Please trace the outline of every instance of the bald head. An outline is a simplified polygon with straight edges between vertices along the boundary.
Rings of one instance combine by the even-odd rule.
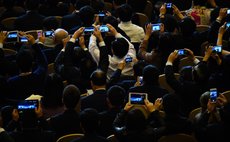
[[[55,43],[59,44],[62,43],[62,40],[68,37],[68,32],[66,30],[59,28],[55,30],[54,33],[54,37]]]

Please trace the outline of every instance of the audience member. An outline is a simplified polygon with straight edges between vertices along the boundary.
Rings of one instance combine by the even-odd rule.
[[[72,142],[93,142],[91,141],[98,142],[107,142],[109,141],[105,138],[97,134],[97,131],[100,120],[99,119],[99,115],[96,109],[90,108],[88,108],[84,110],[80,113],[80,117],[81,125],[83,130],[84,136],[71,141]]]
[[[78,88],[74,85],[69,85],[65,87],[63,93],[63,102],[65,106],[66,110],[64,112],[51,117],[48,120],[51,130],[55,132],[56,136],[56,139],[64,135],[72,133],[81,133],[82,131],[81,127],[80,126],[79,109],[80,111],[80,92]]]
[[[2,126],[2,120],[1,111],[0,114],[0,141],[5,142],[14,142],[14,139],[6,132]]]

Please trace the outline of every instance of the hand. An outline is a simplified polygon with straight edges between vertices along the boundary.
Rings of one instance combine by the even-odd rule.
[[[168,58],[168,62],[169,62],[173,63],[178,56],[178,50],[176,50],[170,54]]]
[[[166,13],[166,4],[165,3],[161,6],[160,11],[160,15],[165,15]]]
[[[28,34],[27,34],[24,36],[28,39],[28,43],[31,45],[35,44],[35,39],[32,35]]]
[[[39,42],[44,43],[45,42],[45,38],[44,34],[41,34],[40,38],[39,36],[38,38]]]
[[[0,43],[4,43],[5,40],[7,36],[7,32],[5,32],[1,31],[0,34]]]
[[[39,107],[35,108],[35,112],[38,119],[39,118],[43,116],[42,105],[41,107],[41,102],[39,100],[38,105],[38,106]]]
[[[212,112],[215,111],[216,105],[216,103],[212,102],[211,102],[210,98],[207,105],[207,108],[208,112]]]
[[[203,59],[203,61],[208,61],[208,60],[210,57],[213,51],[213,46],[209,46],[206,50],[205,55]]]
[[[175,14],[181,19],[185,18],[184,17],[181,12],[176,6],[176,5],[173,4],[172,7]]]
[[[85,44],[85,40],[83,35],[79,37],[79,44],[82,49],[85,49],[86,48]]]
[[[221,8],[219,12],[219,14],[218,18],[221,20],[223,20],[227,15],[227,9],[229,8]]]
[[[105,24],[108,26],[110,33],[114,36],[116,36],[117,32],[118,33],[116,29],[111,25],[109,24]]]
[[[188,52],[188,57],[192,59],[194,62],[195,58],[193,51],[187,48],[183,48]]]
[[[99,16],[96,14],[95,16],[95,20],[93,25],[95,25],[95,26],[100,24]]]
[[[146,40],[148,40],[151,35],[152,31],[152,24],[150,23],[146,25],[145,28],[146,33],[145,36]]]
[[[125,111],[129,111],[133,106],[132,103],[131,105],[129,101],[128,104],[127,102],[124,108]]]
[[[162,98],[157,98],[155,101],[154,105],[156,110],[160,110],[162,108],[163,100]]]
[[[80,28],[74,32],[73,36],[71,37],[74,38],[75,40],[81,36],[84,31],[84,27],[82,27]]]
[[[99,42],[103,41],[102,34],[101,36],[101,31],[99,30],[99,26],[94,26],[94,32],[93,33],[95,37],[96,35],[96,37],[99,41]]]
[[[226,99],[225,95],[221,94],[217,97],[217,103],[222,106],[225,106],[228,102],[227,97]]]
[[[17,109],[13,109],[12,114],[12,119],[17,122],[19,119],[19,114]]]
[[[226,31],[226,23],[227,25],[226,21],[219,29],[219,33],[220,35],[224,35],[224,34]]]
[[[117,68],[121,70],[123,70],[126,64],[125,59],[123,60],[122,61],[118,63],[118,67]]]

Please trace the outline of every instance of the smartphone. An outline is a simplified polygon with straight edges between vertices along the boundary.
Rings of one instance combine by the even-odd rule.
[[[23,100],[25,101],[20,101],[18,104],[17,108],[19,109],[17,110],[33,110],[37,108],[38,106],[38,100]]]
[[[212,52],[221,53],[222,51],[222,46],[214,46],[212,50],[214,51]]]
[[[218,88],[211,88],[210,91],[210,98],[211,102],[215,103],[217,99],[218,94],[217,89]]]
[[[179,49],[178,51],[178,55],[187,55],[187,50],[183,49]]]
[[[28,41],[27,37],[23,36],[19,38],[20,40],[19,41],[23,43],[28,42]]]
[[[40,37],[42,37],[42,33],[43,35],[42,30],[37,30],[37,35],[38,39]]]
[[[227,14],[230,14],[230,9],[228,9],[227,12]]]
[[[93,33],[94,29],[94,27],[85,27],[84,32],[84,34],[88,35],[89,34]]]
[[[103,22],[104,18],[106,15],[104,11],[99,11],[98,15],[99,17],[99,21],[102,22]]]
[[[147,93],[140,93],[134,92],[130,92],[129,95],[129,100],[130,104],[144,105],[144,103],[145,105],[144,100],[147,99]]]
[[[161,23],[157,23],[159,24],[152,24],[152,31],[159,31],[160,29]]]
[[[141,84],[143,84],[143,76],[138,76],[139,82]]]
[[[45,31],[44,34],[45,37],[52,37],[53,33],[53,31]]]
[[[125,62],[128,63],[132,62],[132,57],[131,56],[127,56],[125,59]]]
[[[18,42],[18,31],[12,31],[8,32],[6,39],[6,42],[10,43],[13,42]]]
[[[166,3],[166,13],[171,14],[173,14],[173,10],[172,5],[174,4],[170,3]]]
[[[108,26],[104,25],[101,25],[99,28],[100,31],[103,32],[109,32],[109,30]]]
[[[230,22],[227,22],[226,27],[227,30],[230,26]]]

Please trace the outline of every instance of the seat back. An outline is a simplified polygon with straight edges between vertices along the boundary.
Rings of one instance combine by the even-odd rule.
[[[203,32],[209,30],[210,26],[208,25],[197,25],[196,30],[196,31],[201,32]]]
[[[148,23],[149,20],[147,16],[143,13],[137,13],[139,12],[135,13],[137,17],[139,22],[139,26],[142,26],[140,27],[145,28],[145,24]]]
[[[180,62],[178,68],[179,72],[184,66],[194,66],[195,65],[192,59],[188,57],[183,57],[185,58],[180,59]],[[198,60],[202,61],[203,59],[203,57],[201,56],[195,56]]]
[[[168,90],[169,93],[173,93],[174,91],[168,83],[167,83],[166,79],[165,74],[161,74],[159,77],[159,83],[161,87],[167,90]],[[178,81],[179,79],[180,74],[178,73],[174,73],[174,77],[175,76]]]
[[[59,138],[58,139],[56,142],[70,142],[75,139],[78,138],[85,136],[83,135],[85,134],[76,133],[74,134],[68,134],[63,136]]]
[[[17,53],[17,51],[12,49],[4,48],[3,47],[4,56],[10,56],[18,54]]]
[[[198,108],[196,108],[191,111],[190,110],[189,117],[189,121],[190,119],[193,123],[194,122],[197,114],[201,112],[202,108],[200,107]]]
[[[109,142],[118,142],[118,141],[115,135],[113,134],[109,136],[106,138]]]
[[[1,23],[3,27],[4,30],[10,31],[15,30],[15,28],[14,23],[17,17],[8,17],[10,18],[6,18],[1,21]]]
[[[159,142],[197,142],[197,140],[191,135],[186,134],[182,133],[178,133],[180,134],[175,134],[171,135],[163,136],[157,141]]]
[[[150,19],[152,19],[153,7],[152,3],[148,0],[144,10],[144,14]]]

